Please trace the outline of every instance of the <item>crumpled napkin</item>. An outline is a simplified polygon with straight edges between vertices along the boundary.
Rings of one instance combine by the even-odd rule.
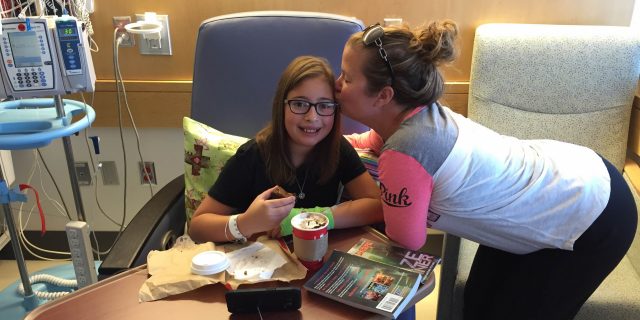
[[[246,247],[227,253],[227,257],[230,261],[230,266],[226,271],[237,280],[270,280],[275,270],[286,264],[287,260],[272,249],[259,242],[255,242]]]
[[[254,271],[247,271],[247,277],[239,279],[227,275],[227,271],[212,275],[197,275],[191,273],[191,262],[193,257],[199,253],[206,251],[215,250],[226,252],[233,257],[234,251],[251,246],[255,242],[248,242],[244,244],[229,244],[217,246],[210,242],[196,245],[188,236],[181,236],[177,241],[173,248],[165,251],[151,251],[147,258],[147,267],[150,277],[143,283],[138,296],[140,302],[151,301],[193,290],[208,284],[225,283],[230,288],[235,289],[242,284],[279,280],[285,282],[289,282],[293,280],[302,279],[306,276],[307,269],[300,263],[294,254],[282,248],[279,241],[271,239],[266,236],[262,236],[257,239],[258,246],[268,248],[280,256],[270,260],[271,267],[284,261],[273,273],[270,277],[266,277],[264,271],[270,268],[261,268],[257,276],[248,277],[248,273]],[[256,269],[245,268],[248,264],[236,266],[237,270],[254,270]]]
[[[293,280],[302,279],[306,276],[307,270],[299,261],[296,256],[287,249],[285,243],[270,238],[266,236],[260,236],[257,241],[275,252],[286,261],[286,263],[274,271],[270,278],[264,279],[258,274],[255,276],[244,279],[238,279],[231,276],[227,276],[226,283],[227,286],[234,290],[238,288],[242,284],[246,284],[270,281],[278,281],[289,282]],[[247,247],[251,244],[249,243],[243,245],[233,244],[226,244],[224,247],[228,255],[233,255],[235,250]],[[276,261],[279,259],[275,259],[271,261]]]

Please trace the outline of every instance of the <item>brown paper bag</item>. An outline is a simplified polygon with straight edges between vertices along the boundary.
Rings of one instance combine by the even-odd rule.
[[[169,250],[163,251],[151,251],[147,258],[147,267],[150,277],[142,286],[139,292],[139,302],[151,301],[193,290],[208,284],[225,283],[234,290],[242,284],[277,280],[287,282],[304,278],[307,270],[298,260],[294,254],[282,248],[279,241],[263,236],[256,240],[267,246],[287,260],[286,264],[275,270],[271,279],[259,280],[235,280],[225,272],[207,276],[191,274],[191,259],[200,252],[215,250],[229,252],[249,244],[227,244],[216,247],[213,243],[209,242],[201,244],[196,244],[187,236],[181,236],[175,246]]]
[[[150,252],[147,258],[147,265],[148,271],[151,276],[142,286],[139,292],[139,302],[151,301],[196,289],[205,285],[224,281],[225,273],[223,272],[212,275],[197,275],[191,273],[191,262],[193,257],[199,253],[216,249],[214,244],[210,242],[199,244],[195,244],[188,238],[188,242],[181,237],[181,241],[169,250],[163,251],[159,251],[155,250]]]

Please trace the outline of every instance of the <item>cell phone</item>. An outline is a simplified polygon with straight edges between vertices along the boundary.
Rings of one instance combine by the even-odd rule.
[[[274,288],[240,289],[226,292],[225,295],[228,311],[231,313],[253,313],[275,311],[283,311],[298,310],[301,306],[301,293],[300,288],[292,287],[278,287]]]

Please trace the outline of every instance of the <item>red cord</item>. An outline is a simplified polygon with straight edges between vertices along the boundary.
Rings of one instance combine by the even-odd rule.
[[[39,195],[36,189],[31,186],[27,184],[20,184],[19,187],[21,192],[25,189],[30,189],[35,193],[37,205],[38,206],[41,222],[41,237],[42,235],[43,237],[46,232],[46,227],[45,218],[42,207],[40,202]]]

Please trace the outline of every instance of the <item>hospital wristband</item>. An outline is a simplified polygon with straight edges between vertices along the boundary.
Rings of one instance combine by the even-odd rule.
[[[230,216],[228,223],[229,230],[231,234],[236,241],[242,242],[242,243],[247,241],[247,239],[240,231],[238,227],[237,222],[238,214]]]

